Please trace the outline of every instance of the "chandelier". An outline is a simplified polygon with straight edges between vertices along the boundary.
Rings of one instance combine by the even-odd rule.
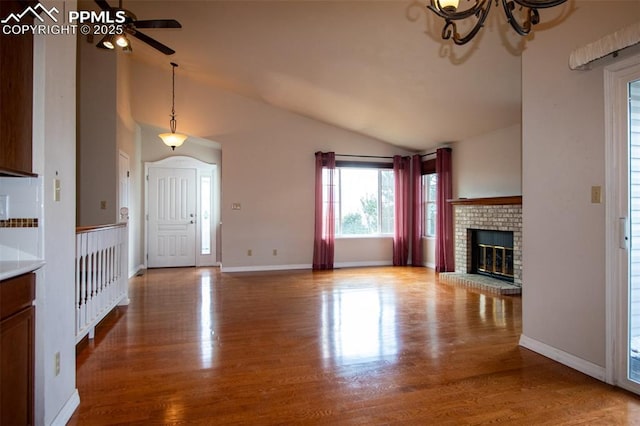
[[[494,0],[475,0],[472,6],[464,10],[459,10],[459,0],[431,0],[427,8],[446,21],[442,31],[442,39],[452,39],[456,45],[463,45],[472,40],[482,27],[488,15]],[[541,22],[538,9],[556,7],[567,0],[500,0],[504,11],[508,22],[519,35],[524,36],[530,33],[532,26]],[[465,35],[461,36],[457,30],[457,21],[461,21],[474,16],[477,20],[472,29]],[[515,8],[519,8],[517,15],[522,16],[519,21],[514,14]],[[499,0],[495,0],[497,8]]]
[[[177,147],[181,146],[187,138],[187,136],[182,134],[176,133],[177,123],[175,117],[175,69],[178,65],[175,63],[171,62],[172,70],[172,105],[170,125],[170,133],[163,133],[159,135],[163,142],[173,150]]]

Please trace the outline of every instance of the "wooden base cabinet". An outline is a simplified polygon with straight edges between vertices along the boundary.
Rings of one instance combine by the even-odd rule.
[[[31,305],[35,295],[35,274],[29,273],[0,282],[0,425],[8,425],[17,426],[34,424],[34,357],[35,335],[35,308]]]

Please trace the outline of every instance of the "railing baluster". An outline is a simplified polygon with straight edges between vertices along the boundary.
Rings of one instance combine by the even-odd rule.
[[[127,223],[120,224],[89,228],[78,228],[76,234],[76,259],[75,284],[76,300],[75,304],[76,314],[76,343],[88,334],[92,337],[95,326],[118,304],[128,304],[127,278],[127,260],[128,231]]]

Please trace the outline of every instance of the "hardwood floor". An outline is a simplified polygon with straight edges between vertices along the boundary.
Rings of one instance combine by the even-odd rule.
[[[521,329],[521,298],[485,295],[438,283],[434,273],[422,268],[383,268],[349,269],[326,272],[299,271],[266,273],[220,274],[215,268],[151,270],[130,282],[130,306],[115,310],[97,330],[95,340],[79,346],[77,360],[77,386],[82,400],[69,425],[159,424],[329,424],[333,425],[444,424],[464,425],[493,423],[527,425],[589,424],[619,425],[640,423],[640,399],[518,346]]]

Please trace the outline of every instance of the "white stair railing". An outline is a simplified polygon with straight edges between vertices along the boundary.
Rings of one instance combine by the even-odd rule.
[[[75,276],[76,344],[88,334],[91,340],[94,336],[95,326],[117,305],[128,304],[128,228],[126,223],[91,227],[76,228],[76,267]]]

